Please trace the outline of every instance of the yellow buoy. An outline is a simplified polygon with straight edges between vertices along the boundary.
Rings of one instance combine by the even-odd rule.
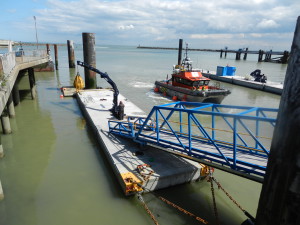
[[[74,82],[73,84],[76,89],[76,92],[80,92],[78,91],[84,88],[84,82],[79,73],[79,71],[75,77]]]

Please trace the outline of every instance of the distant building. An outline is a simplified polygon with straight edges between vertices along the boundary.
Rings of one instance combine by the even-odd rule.
[[[12,42],[12,45],[16,44],[13,42],[15,41],[7,40],[0,40],[0,47],[8,47],[9,46],[9,42]]]

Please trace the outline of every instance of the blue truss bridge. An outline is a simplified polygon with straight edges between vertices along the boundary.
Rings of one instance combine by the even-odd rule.
[[[174,102],[158,106],[154,106],[148,116],[143,118],[139,117],[128,117],[127,121],[109,120],[109,129],[110,133],[132,139],[140,144],[150,146],[200,162],[205,164],[255,181],[262,182],[265,174],[273,132],[275,126],[278,109],[270,108],[224,105],[219,104],[187,102]]]

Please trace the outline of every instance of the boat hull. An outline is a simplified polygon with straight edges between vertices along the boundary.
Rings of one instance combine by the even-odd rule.
[[[213,103],[220,104],[227,95],[231,93],[229,92],[231,91],[222,89],[216,90],[208,90],[204,91],[196,90],[195,91],[185,88],[173,86],[163,81],[156,81],[155,83],[156,89],[158,92],[163,93],[163,94],[172,98],[176,96],[178,100],[192,102],[209,102]]]

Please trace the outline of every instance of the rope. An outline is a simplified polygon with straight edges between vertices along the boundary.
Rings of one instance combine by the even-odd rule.
[[[207,221],[197,216],[192,213],[191,213],[184,209],[171,202],[164,198],[160,196],[158,198],[169,205],[170,205],[182,212],[194,218],[198,221],[203,223],[204,224],[210,224]]]
[[[233,198],[221,185],[214,177],[211,177],[211,181],[212,180],[217,184],[218,188],[222,190],[237,207],[243,211],[243,212],[250,220],[254,222],[255,220],[255,218],[248,212],[243,208],[242,207],[241,205],[237,203],[237,201],[233,199]]]
[[[137,193],[137,196],[138,198],[141,202],[146,211],[150,216],[154,223],[154,224],[159,225],[159,224],[155,217],[146,204],[143,198],[140,193]]]
[[[219,224],[219,219],[217,209],[215,197],[213,182],[213,179],[211,169],[210,171],[210,175],[211,175],[209,179],[209,180],[211,184],[211,188],[213,203],[214,211],[216,220],[216,224],[219,225],[220,223]]]

